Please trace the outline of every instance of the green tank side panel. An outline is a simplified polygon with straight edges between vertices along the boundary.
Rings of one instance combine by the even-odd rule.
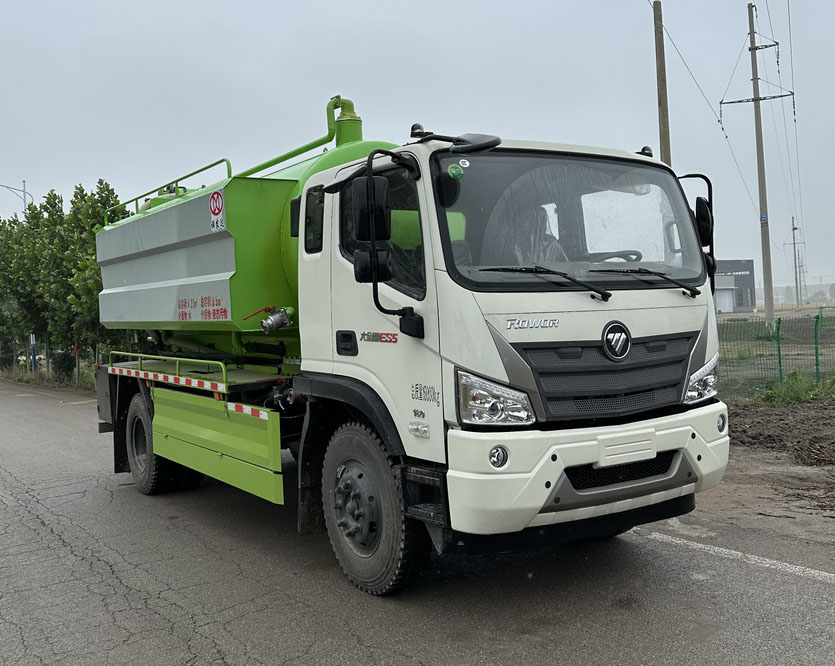
[[[315,174],[337,166],[364,158],[375,148],[394,149],[396,145],[384,142],[363,141],[343,145],[327,151],[316,157],[271,173],[264,177],[265,180],[278,180],[291,179],[295,181],[295,187],[289,198],[281,219],[282,252],[281,257],[286,276],[287,283],[298,293],[298,239],[290,238],[290,199],[300,194],[308,180]]]
[[[466,237],[466,218],[463,213],[457,212],[448,212],[446,216],[448,224],[450,239],[453,241],[465,241]]]
[[[298,314],[297,239],[290,236],[290,200],[299,194],[309,178],[318,172],[364,158],[374,148],[393,148],[393,143],[359,141],[343,145],[260,178],[232,177],[211,186],[191,191],[103,229],[97,236],[97,251],[104,287],[99,297],[102,324],[110,328],[161,330],[175,334],[179,331],[189,332],[189,340],[201,344],[212,344],[222,351],[233,352],[232,333],[243,334],[242,342],[285,342],[291,355],[299,347],[297,326],[283,328],[268,337],[262,334],[259,323],[261,316],[244,318],[267,306],[295,308]],[[223,209],[221,216],[212,212],[213,195],[222,195]]]
[[[278,504],[283,504],[283,478],[281,473],[279,413],[267,412],[267,419],[230,411],[227,402],[205,396],[154,387],[152,391],[154,406],[153,433],[155,453],[243,490]]]
[[[256,330],[260,335],[259,320],[264,316],[243,320],[249,315],[265,306],[298,307],[296,258],[297,239],[284,235],[281,226],[282,215],[293,195],[296,183],[289,181],[271,181],[253,178],[240,179],[234,178],[227,187],[227,227],[235,240],[235,274],[230,278],[231,318],[237,330]],[[293,258],[289,264],[283,264],[281,246],[286,244],[290,246],[288,256]]]
[[[421,244],[421,237],[420,220],[418,211],[406,210],[391,210],[391,242],[402,249],[413,249]]]

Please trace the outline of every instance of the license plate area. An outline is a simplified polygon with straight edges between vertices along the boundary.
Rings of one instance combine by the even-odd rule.
[[[598,460],[593,467],[607,467],[655,458],[657,451],[657,437],[654,429],[639,430],[621,434],[604,435],[598,436],[599,451]]]

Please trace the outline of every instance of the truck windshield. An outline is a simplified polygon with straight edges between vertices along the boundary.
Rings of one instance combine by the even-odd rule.
[[[440,152],[433,157],[434,180],[447,269],[454,279],[472,289],[521,291],[583,289],[580,284],[542,279],[530,271],[494,270],[501,267],[541,266],[566,273],[587,283],[618,289],[671,287],[665,276],[693,286],[705,282],[704,263],[691,216],[676,178],[667,170],[635,161],[540,152],[494,151],[470,156]],[[620,268],[647,270],[609,271]]]

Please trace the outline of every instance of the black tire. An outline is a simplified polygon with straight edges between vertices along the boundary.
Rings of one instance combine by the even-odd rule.
[[[142,395],[137,393],[132,399],[128,410],[126,422],[126,442],[127,454],[131,473],[137,488],[142,494],[153,495],[168,490],[171,485],[171,462],[154,454],[153,449],[152,421]]]
[[[398,477],[394,466],[377,434],[365,425],[353,422],[341,426],[332,437],[324,458],[322,482],[322,495],[326,527],[336,557],[345,574],[354,585],[373,596],[390,594],[410,583],[423,569],[430,553],[430,543],[425,526],[406,516]]]
[[[130,469],[137,489],[144,494],[151,495],[173,490],[184,490],[196,488],[203,479],[203,474],[157,455],[153,454],[153,445],[152,422],[142,395],[137,393],[130,402],[126,422],[126,446]]]

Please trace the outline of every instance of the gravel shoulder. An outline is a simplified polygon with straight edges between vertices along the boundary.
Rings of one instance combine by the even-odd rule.
[[[763,529],[781,535],[831,544],[835,544],[835,418],[835,400],[819,400],[783,407],[769,407],[754,403],[734,405],[729,408],[731,447],[728,469],[721,484],[700,497],[698,512],[700,516],[727,526]]]

